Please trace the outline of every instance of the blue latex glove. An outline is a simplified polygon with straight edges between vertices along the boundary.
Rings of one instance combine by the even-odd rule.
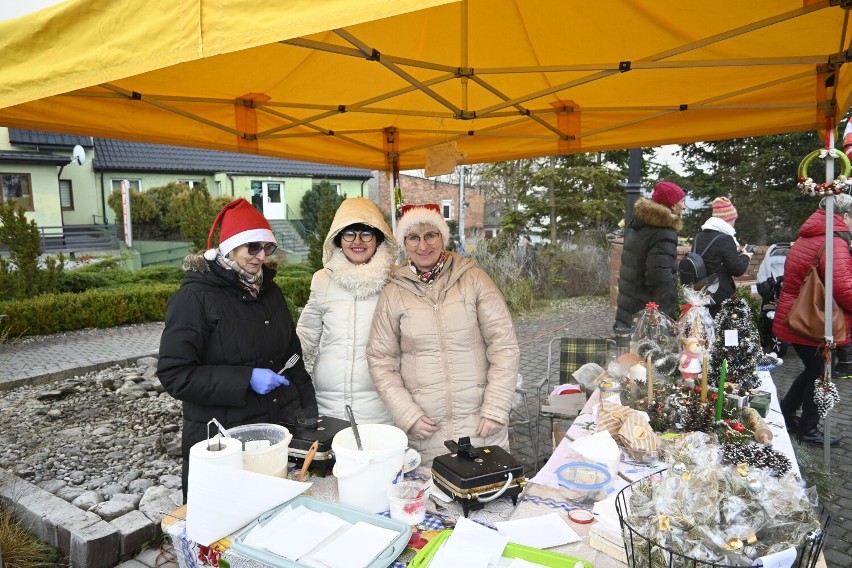
[[[290,384],[288,380],[283,376],[277,374],[270,369],[260,368],[253,368],[250,383],[252,390],[259,394],[264,395],[270,392],[279,386],[286,386]]]

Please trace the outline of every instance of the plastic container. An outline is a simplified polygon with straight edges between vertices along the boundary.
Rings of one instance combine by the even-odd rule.
[[[274,568],[303,568],[308,564],[291,561],[267,550],[253,547],[242,543],[247,535],[258,525],[264,526],[286,507],[295,507],[303,506],[313,511],[331,514],[352,524],[361,522],[394,531],[396,536],[383,552],[364,568],[384,568],[391,565],[403,551],[409,541],[412,532],[410,527],[398,521],[380,516],[368,514],[344,505],[301,495],[265,513],[239,532],[232,546],[232,550],[242,555]]]
[[[243,470],[284,478],[287,474],[288,451],[292,435],[287,428],[279,425],[266,423],[260,423],[235,427],[228,430],[230,436],[239,440],[243,443]]]
[[[332,471],[338,482],[339,502],[346,505],[353,506],[371,513],[380,513],[389,510],[389,493],[390,486],[401,479],[404,463],[412,469],[419,464],[418,454],[412,450],[407,450],[408,438],[402,430],[393,426],[381,424],[365,424],[358,426],[363,449],[359,451],[352,428],[343,429],[334,436],[331,445],[336,461]]]
[[[572,462],[559,467],[556,472],[559,484],[566,499],[575,503],[593,503],[605,499],[612,490],[613,478],[605,465],[580,462]]]
[[[410,525],[417,525],[425,520],[426,508],[426,500],[429,496],[429,492],[424,490],[425,486],[423,483],[411,481],[403,481],[392,485],[389,491],[389,505],[390,517]]]

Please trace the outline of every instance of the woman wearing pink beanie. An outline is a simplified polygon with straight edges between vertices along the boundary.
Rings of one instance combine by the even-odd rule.
[[[713,295],[714,304],[710,308],[711,315],[715,316],[718,312],[722,302],[735,294],[736,288],[734,277],[743,275],[747,270],[753,253],[746,250],[744,246],[740,246],[735,237],[735,223],[738,217],[737,211],[730,199],[726,197],[716,197],[712,203],[712,215],[702,226],[695,238],[694,249],[702,256],[708,275],[717,274],[719,278],[719,287]]]

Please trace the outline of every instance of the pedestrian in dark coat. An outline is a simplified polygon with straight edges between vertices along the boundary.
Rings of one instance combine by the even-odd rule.
[[[676,261],[678,240],[677,235],[682,225],[681,214],[685,205],[685,192],[673,182],[657,182],[651,199],[639,198],[634,205],[632,220],[625,233],[619,277],[616,318],[614,329],[618,332],[630,332],[633,315],[643,309],[648,302],[655,302],[661,311],[673,317],[677,315],[678,300]]]
[[[784,279],[773,323],[772,332],[778,339],[791,343],[804,366],[804,370],[795,379],[780,403],[781,410],[788,430],[797,433],[801,442],[816,446],[824,445],[824,435],[819,429],[819,414],[814,399],[816,379],[822,376],[825,368],[824,349],[822,342],[798,335],[784,324],[810,268],[819,255],[818,270],[821,279],[825,279],[826,256],[825,251],[826,210],[818,209],[801,225],[798,238],[791,247],[785,262]],[[833,252],[833,298],[845,313],[846,337],[833,337],[838,346],[849,345],[852,326],[852,259],[849,246],[852,227],[852,197],[846,194],[840,194],[835,197]],[[838,445],[841,439],[832,437],[829,443],[833,446]],[[800,419],[795,416],[800,406],[802,411]]]
[[[193,445],[207,438],[209,421],[215,418],[226,428],[255,423],[294,424],[298,410],[309,416],[317,415],[317,403],[311,378],[304,368],[300,343],[286,300],[274,280],[275,271],[263,262],[276,250],[276,241],[268,222],[247,200],[239,199],[223,207],[211,229],[207,251],[202,255],[188,255],[184,262],[185,276],[178,290],[169,300],[159,352],[158,375],[167,393],[183,402],[183,424],[182,439],[184,500],[188,492],[189,451]],[[277,373],[294,354],[300,357],[283,376]],[[220,223],[219,247],[212,248],[213,235]]]
[[[719,281],[718,289],[713,295],[714,304],[710,306],[710,314],[715,317],[721,307],[721,303],[735,294],[736,288],[734,277],[743,275],[747,270],[753,253],[748,251],[736,241],[735,223],[738,217],[738,213],[732,202],[727,197],[718,197],[712,201],[712,215],[702,226],[702,230],[696,235],[694,249],[700,253],[704,262],[708,276],[714,274],[718,275]]]

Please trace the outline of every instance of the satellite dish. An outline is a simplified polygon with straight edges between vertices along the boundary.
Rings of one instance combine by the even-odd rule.
[[[84,148],[80,145],[75,145],[72,152],[72,162],[76,162],[79,165],[83,165],[86,159],[85,152]]]

